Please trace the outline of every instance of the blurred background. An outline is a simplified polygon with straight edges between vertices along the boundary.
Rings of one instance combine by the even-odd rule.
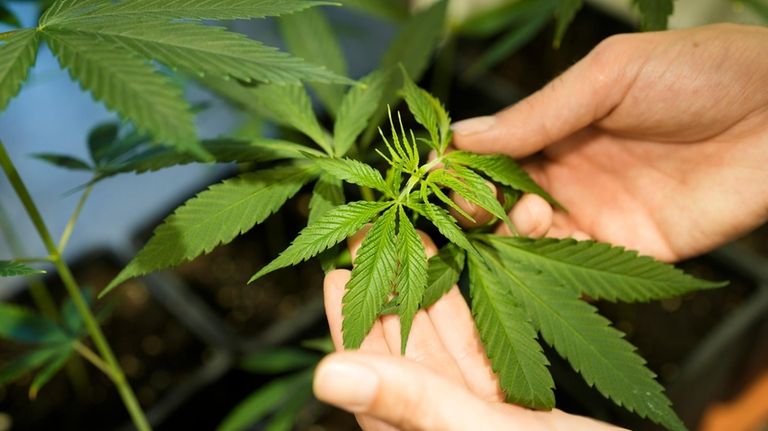
[[[214,429],[236,412],[233,429],[277,429],[338,430],[357,429],[353,417],[312,400],[302,370],[313,365],[327,347],[321,297],[322,273],[315,263],[268,277],[260,286],[244,286],[249,276],[279,252],[305,222],[309,191],[303,191],[280,213],[237,240],[177,269],[132,281],[95,305],[123,368],[157,429]],[[729,288],[651,304],[600,304],[601,311],[638,347],[669,392],[679,414],[693,430],[768,430],[768,231],[764,228],[715,253],[683,263],[682,268],[702,278],[732,281]],[[580,10],[558,49],[553,48],[554,23],[545,3],[522,17],[511,0],[451,0],[441,46],[421,82],[445,101],[455,120],[492,113],[535,91],[612,34],[636,31],[638,18],[629,0],[591,0]],[[61,168],[32,156],[38,153],[59,153],[87,159],[89,134],[95,127],[118,119],[81,89],[59,66],[46,47],[41,49],[27,84],[0,116],[0,135],[52,232],[63,232],[92,173]],[[210,184],[235,173],[237,166],[198,164],[109,178],[97,184],[82,212],[65,257],[83,285],[97,291],[103,288],[147,240],[154,227],[181,203]],[[55,377],[33,401],[28,397],[29,378],[0,387],[0,429],[131,429],[121,402],[106,378],[81,364]],[[375,68],[412,10],[422,10],[433,1],[357,0],[344,7],[322,8],[340,41],[353,79]],[[612,406],[549,351],[557,387],[558,408],[643,430],[656,428]],[[669,26],[679,28],[722,22],[768,23],[768,0],[677,0]],[[46,254],[5,178],[0,183],[0,259]],[[184,81],[187,98],[200,109],[198,124],[201,137],[224,136],[243,126],[246,116],[232,104],[189,81]],[[284,46],[274,19],[231,22],[232,28],[273,46]],[[0,1],[0,6],[17,17],[22,26],[33,27],[45,1]],[[32,305],[28,279],[0,278],[0,300]],[[0,367],[24,349],[23,345],[0,341]],[[65,296],[57,278],[51,274],[33,282],[46,284],[59,302]],[[264,388],[283,388],[280,396],[264,396]],[[283,132],[274,126],[262,125],[264,133],[275,135]],[[13,27],[0,25],[0,33]]]

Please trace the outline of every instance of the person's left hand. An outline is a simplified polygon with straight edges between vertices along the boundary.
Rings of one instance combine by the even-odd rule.
[[[585,430],[596,431],[617,429],[612,426],[587,418],[568,414],[558,410],[539,412],[506,403],[481,342],[470,311],[458,288],[454,286],[439,302],[415,315],[404,358],[400,354],[400,329],[398,316],[390,315],[379,318],[358,351],[334,353],[325,358],[317,368],[314,381],[314,392],[319,399],[354,413],[365,431],[393,430],[413,431],[418,430],[506,430]],[[324,288],[326,313],[333,341],[337,350],[342,351],[342,298],[351,272],[337,269],[326,276]],[[354,257],[364,232],[350,239],[350,248]],[[428,256],[436,254],[435,245],[423,234]]]

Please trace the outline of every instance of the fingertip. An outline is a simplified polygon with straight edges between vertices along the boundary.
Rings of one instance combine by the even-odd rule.
[[[417,234],[418,234],[421,240],[424,245],[427,258],[430,258],[435,255],[438,253],[437,247],[429,235],[424,232],[420,230],[417,230]]]
[[[547,234],[552,226],[553,210],[550,204],[540,196],[532,194],[525,194],[515,205],[510,213],[510,219],[518,231],[521,236],[536,238],[540,238]]]
[[[354,234],[347,239],[347,242],[350,253],[351,258],[353,262],[356,260],[357,254],[362,243],[365,237],[373,225],[369,223],[362,228]]]

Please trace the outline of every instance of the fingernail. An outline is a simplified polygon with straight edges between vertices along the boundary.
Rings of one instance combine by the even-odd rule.
[[[455,134],[462,135],[470,135],[485,132],[496,124],[496,120],[494,116],[482,116],[460,121],[452,124],[451,128]]]
[[[373,401],[379,386],[379,376],[370,369],[358,363],[338,360],[332,360],[320,365],[316,372],[314,381],[315,395],[322,401],[335,405],[352,412],[360,412],[365,410]]]

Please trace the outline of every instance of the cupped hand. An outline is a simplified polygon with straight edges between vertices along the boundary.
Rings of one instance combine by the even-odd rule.
[[[512,211],[512,220],[522,234],[533,235],[588,237],[625,246],[669,262],[705,252],[750,230],[768,220],[768,29],[758,27],[717,25],[686,30],[614,36],[604,41],[576,65],[536,93],[496,115],[463,121],[454,125],[454,145],[460,149],[482,153],[502,153],[518,158],[540,153],[523,163],[532,176],[567,208],[569,212],[555,211],[537,196],[526,196]]]
[[[404,358],[400,354],[400,330],[398,316],[383,316],[378,320],[358,351],[342,352],[342,297],[351,272],[337,269],[327,275],[324,287],[326,313],[334,344],[339,352],[326,357],[319,365],[315,375],[314,390],[318,398],[356,414],[361,427],[367,431],[401,430],[406,431],[524,430],[528,431],[549,430],[612,430],[616,428],[592,419],[567,414],[558,410],[539,412],[504,403],[504,398],[481,343],[468,306],[456,287],[428,309],[419,311],[415,317]],[[360,234],[350,240],[353,256],[364,234]],[[435,254],[435,246],[423,235],[429,256]]]

